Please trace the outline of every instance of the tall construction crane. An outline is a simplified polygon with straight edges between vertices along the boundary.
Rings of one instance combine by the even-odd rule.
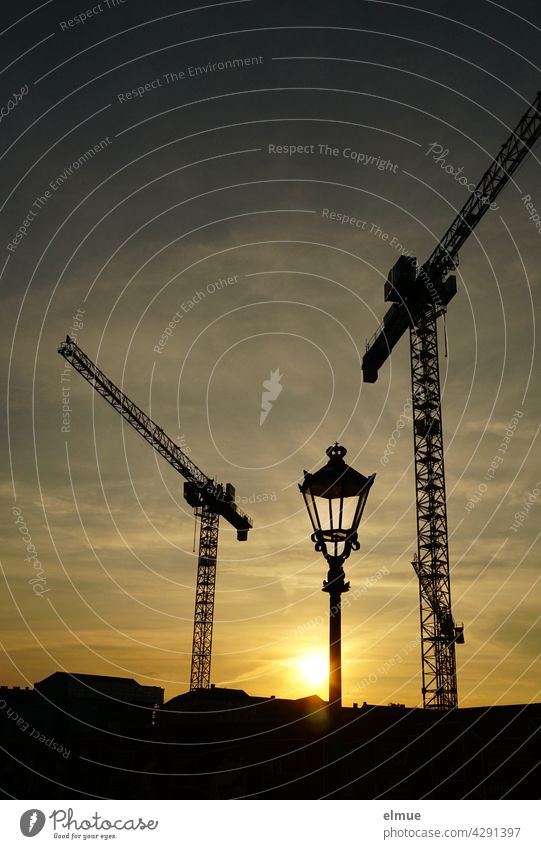
[[[229,483],[224,486],[209,478],[164,432],[99,369],[68,335],[57,350],[119,414],[163,457],[184,477],[184,497],[200,519],[200,531],[190,681],[190,690],[210,688],[210,677],[219,521],[221,515],[237,530],[237,539],[244,542],[253,525],[251,519],[235,504],[235,488]]]
[[[425,708],[447,710],[458,705],[455,644],[464,642],[463,628],[456,626],[452,617],[448,540],[437,330],[437,319],[446,312],[447,305],[457,292],[456,277],[449,273],[457,267],[459,250],[518,168],[541,135],[540,91],[427,261],[418,269],[415,257],[401,256],[390,272],[384,287],[384,299],[392,303],[375,335],[368,342],[362,364],[364,382],[375,383],[379,370],[405,331],[409,330],[410,344],[417,528],[417,553],[412,564],[419,580],[420,604],[423,703]]]

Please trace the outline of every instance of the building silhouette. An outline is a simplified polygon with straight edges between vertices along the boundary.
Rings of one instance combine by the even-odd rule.
[[[541,704],[458,709],[445,713],[395,705],[385,706],[364,705],[334,709],[316,695],[293,700],[251,696],[242,690],[216,687],[183,693],[164,703],[162,688],[142,686],[132,679],[56,672],[36,684],[34,689],[0,688],[0,740],[5,753],[1,785],[4,793],[17,798],[248,798],[314,799],[319,798],[458,799],[537,798],[540,784]]]

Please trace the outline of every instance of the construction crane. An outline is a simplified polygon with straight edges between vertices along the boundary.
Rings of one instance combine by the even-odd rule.
[[[529,107],[427,261],[418,269],[415,257],[401,256],[390,272],[384,287],[384,299],[392,303],[375,335],[368,341],[362,364],[364,382],[375,383],[380,369],[403,334],[409,329],[410,344],[417,527],[417,553],[412,564],[419,581],[420,605],[423,704],[425,708],[447,710],[458,706],[455,644],[464,642],[463,627],[456,626],[452,617],[448,540],[437,330],[437,318],[445,314],[447,305],[457,292],[456,277],[449,273],[457,267],[459,250],[521,164],[541,135],[541,91]]]
[[[219,522],[220,515],[236,529],[238,541],[245,541],[253,524],[251,519],[235,504],[235,488],[229,483],[223,486],[207,476],[164,432],[99,369],[68,335],[57,350],[117,412],[163,457],[184,477],[184,497],[200,520],[200,531],[191,663],[190,690],[210,688],[210,677]]]

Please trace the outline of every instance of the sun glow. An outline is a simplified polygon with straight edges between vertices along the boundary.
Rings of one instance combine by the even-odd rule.
[[[298,673],[303,682],[319,689],[320,689],[327,683],[328,677],[328,658],[317,652],[297,657],[295,665]]]

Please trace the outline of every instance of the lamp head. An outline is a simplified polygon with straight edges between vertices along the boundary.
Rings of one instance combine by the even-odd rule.
[[[305,472],[303,483],[298,486],[303,495],[313,529],[312,538],[316,545],[316,550],[322,551],[325,557],[335,557],[346,559],[351,551],[359,548],[357,531],[366,503],[369,491],[375,478],[375,474],[367,477],[346,464],[343,458],[347,452],[343,446],[336,443],[327,449],[328,463],[314,473]]]

